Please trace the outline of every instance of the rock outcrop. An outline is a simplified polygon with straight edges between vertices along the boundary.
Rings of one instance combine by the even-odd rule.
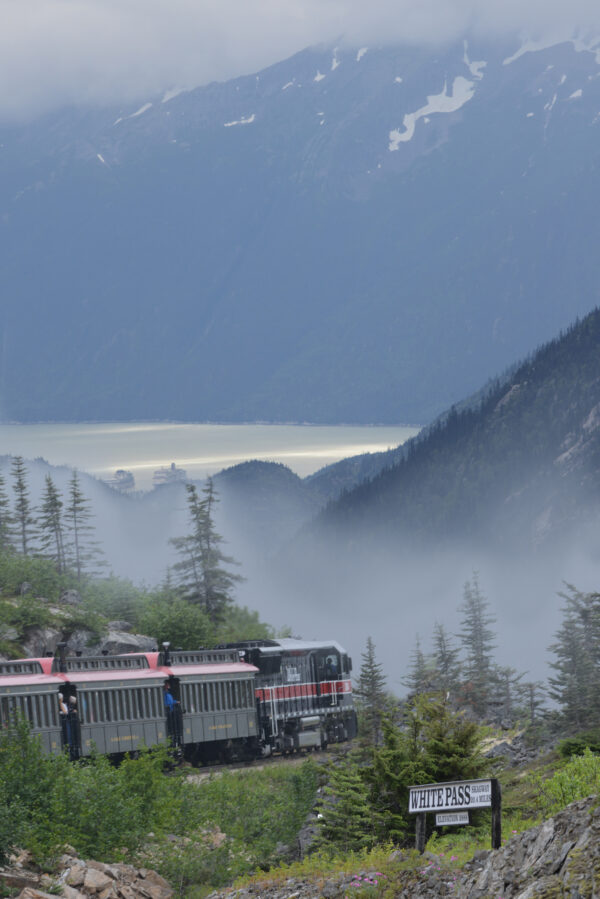
[[[394,878],[394,899],[437,899],[442,896],[457,899],[600,899],[600,797],[595,796],[572,804],[554,817],[540,825],[510,838],[500,850],[480,851],[461,869],[454,868],[442,857],[427,853],[414,861],[415,865],[399,871]],[[389,892],[391,884],[376,872],[355,871],[318,881],[292,880],[277,884],[266,881],[245,888],[212,893],[208,899],[322,899],[344,899],[356,892],[356,888],[385,883]],[[393,854],[399,862],[409,861],[409,853],[398,852]]]
[[[17,899],[56,899],[57,895],[70,899],[162,899],[171,899],[174,890],[156,871],[125,864],[105,864],[91,860],[86,862],[74,855],[66,854],[61,857],[56,871],[53,875],[37,873],[26,868],[28,854],[24,853],[19,859],[15,859],[9,868],[0,869],[0,884],[13,889],[21,889]]]

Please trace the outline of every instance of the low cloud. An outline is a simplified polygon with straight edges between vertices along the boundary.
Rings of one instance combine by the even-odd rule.
[[[523,33],[535,37],[559,37],[600,32],[600,6],[596,0],[576,0],[567,4],[553,0],[387,0],[251,0],[91,0],[0,0],[2,27],[0,34],[0,117],[28,117],[67,104],[128,104],[176,87],[191,87],[256,71],[313,43],[336,42],[354,45],[393,42],[441,42],[470,34],[486,37]]]

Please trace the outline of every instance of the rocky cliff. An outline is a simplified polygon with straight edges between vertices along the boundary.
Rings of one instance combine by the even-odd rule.
[[[581,899],[598,899],[600,895],[600,797],[595,796],[572,804],[559,814],[540,825],[512,837],[498,851],[480,851],[461,869],[452,868],[443,857],[427,853],[411,865],[411,853],[394,853],[399,868],[390,893],[391,879],[384,879],[375,872],[357,870],[315,882],[291,879],[277,884],[266,881],[241,889],[212,893],[209,899],[311,899],[344,899],[357,893],[360,888],[369,887],[373,896],[379,895],[375,888],[381,887],[381,895],[403,899],[433,899],[450,896],[460,899]]]

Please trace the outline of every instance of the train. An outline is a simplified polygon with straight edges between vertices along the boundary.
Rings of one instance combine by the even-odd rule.
[[[260,758],[272,754],[324,748],[327,744],[352,739],[358,731],[351,684],[352,659],[336,641],[319,642],[287,639],[236,642],[213,649],[172,650],[167,642],[158,651],[95,656],[67,655],[62,643],[55,654],[40,658],[0,661],[0,728],[8,728],[18,714],[27,720],[32,734],[38,736],[46,753],[67,752],[74,761],[96,752],[117,758],[155,745],[168,744],[177,756],[196,765]]]

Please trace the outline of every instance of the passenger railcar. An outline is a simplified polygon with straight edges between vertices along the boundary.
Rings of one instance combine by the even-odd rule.
[[[48,753],[67,751],[74,760],[95,751],[115,757],[142,747],[170,743],[182,756],[196,764],[325,746],[329,742],[346,740],[356,735],[356,718],[353,707],[350,677],[351,661],[339,644],[281,640],[241,643],[211,650],[171,651],[166,643],[163,651],[114,655],[66,657],[63,647],[56,657],[0,662],[0,727],[6,727],[17,712],[24,716]]]

